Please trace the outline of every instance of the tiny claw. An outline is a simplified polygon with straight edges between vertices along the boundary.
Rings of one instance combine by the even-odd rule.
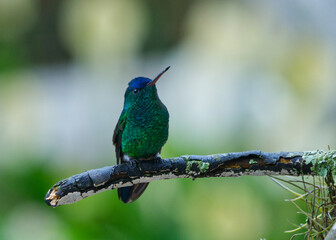
[[[130,160],[126,162],[126,164],[131,166],[133,169],[133,167],[137,167],[139,163],[139,161],[135,159],[130,159]]]

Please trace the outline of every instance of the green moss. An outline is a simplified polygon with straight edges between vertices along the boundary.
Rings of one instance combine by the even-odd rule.
[[[328,173],[332,173],[331,174],[334,179],[335,182],[336,180],[336,151],[326,151],[316,150],[318,151],[313,151],[305,152],[303,156],[303,158],[306,162],[307,164],[312,163],[312,171],[318,175],[323,176],[321,177],[326,177]]]
[[[201,172],[206,172],[209,167],[209,163],[206,163],[202,162],[202,166],[200,167],[199,168]]]
[[[202,172],[206,172],[206,171],[209,167],[209,163],[201,161],[187,161],[186,173],[187,172],[188,174],[191,170],[192,165],[195,164],[198,169]]]
[[[253,159],[252,158],[249,162],[250,165],[259,163]]]

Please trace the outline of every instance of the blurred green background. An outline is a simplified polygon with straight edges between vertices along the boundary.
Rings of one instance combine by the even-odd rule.
[[[306,220],[290,203],[283,202],[290,195],[266,177],[252,177],[161,181],[152,183],[144,195],[133,204],[125,205],[118,201],[116,191],[104,192],[74,204],[52,209],[42,201],[48,189],[57,181],[89,169],[115,164],[114,148],[111,142],[112,133],[122,108],[124,91],[129,81],[136,76],[154,77],[167,66],[172,67],[157,84],[159,95],[170,111],[170,137],[162,152],[162,157],[173,157],[185,154],[209,154],[238,151],[257,150],[274,152],[326,149],[328,145],[335,149],[336,133],[336,48],[336,1],[318,1],[313,0],[281,1],[272,0],[209,1],[174,0],[170,1],[139,0],[0,0],[0,240],[91,239],[289,239],[290,235],[283,232]]]

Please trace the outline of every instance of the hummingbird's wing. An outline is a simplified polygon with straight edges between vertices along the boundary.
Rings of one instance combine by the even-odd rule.
[[[123,131],[125,127],[126,123],[127,112],[124,109],[121,114],[117,124],[114,131],[113,138],[113,143],[115,146],[116,153],[117,163],[118,164],[123,162],[123,157],[124,153],[122,151],[121,141]],[[141,184],[136,184],[132,186],[120,188],[118,188],[118,193],[119,199],[125,203],[130,203],[138,199],[146,189],[149,183],[139,183]]]
[[[118,164],[122,161],[123,157],[123,155],[121,143],[122,134],[126,124],[126,118],[127,114],[125,110],[123,110],[120,116],[117,124],[115,128],[112,140],[113,141],[113,145],[115,145],[115,147],[117,163]]]

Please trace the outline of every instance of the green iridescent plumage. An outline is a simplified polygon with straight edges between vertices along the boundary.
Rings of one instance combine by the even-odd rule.
[[[122,139],[121,143],[123,152],[128,154],[128,156],[135,158],[148,158],[157,154],[168,139],[168,120],[169,116],[166,108],[159,99],[157,94],[155,85],[143,90],[138,94],[142,94],[135,103],[128,107],[125,114],[126,123],[122,135]]]
[[[160,153],[162,147],[168,139],[168,128],[169,114],[167,109],[164,104],[160,101],[155,84],[159,77],[169,68],[167,68],[153,80],[141,77],[133,79],[130,83],[125,93],[124,107],[114,132],[113,139],[113,143],[116,147],[117,164],[122,163],[127,159],[124,157],[133,158],[139,160],[148,160],[156,158],[156,154]],[[119,198],[126,203],[134,201],[141,195],[146,188],[148,184],[136,184],[135,186],[118,189]]]

